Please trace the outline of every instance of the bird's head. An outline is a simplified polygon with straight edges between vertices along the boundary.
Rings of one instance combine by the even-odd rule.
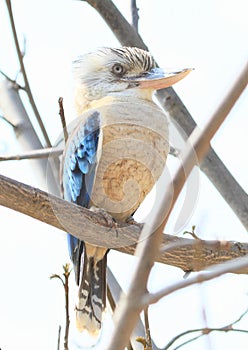
[[[153,91],[168,87],[179,81],[189,73],[191,69],[185,69],[174,72],[168,72],[156,67],[156,63],[150,53],[141,49],[130,47],[122,47],[118,48],[102,48],[79,57],[74,63],[74,72],[77,83],[79,98],[84,105],[90,104],[91,102],[107,96],[122,97],[133,95],[139,97],[151,99]]]

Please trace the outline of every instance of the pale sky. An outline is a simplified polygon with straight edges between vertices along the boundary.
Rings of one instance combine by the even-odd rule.
[[[248,29],[247,24],[247,0],[211,0],[207,1],[159,0],[152,1],[138,1],[140,19],[139,26],[141,35],[158,62],[162,67],[194,67],[195,71],[174,88],[201,128],[205,124],[247,60],[248,55],[247,44]],[[60,231],[0,206],[1,229],[0,241],[1,290],[0,295],[0,348],[9,350],[20,349],[31,350],[56,349],[58,325],[64,323],[64,308],[63,291],[58,281],[49,281],[49,275],[62,272],[62,265],[69,261],[65,235]],[[27,41],[25,63],[33,93],[51,139],[54,143],[61,132],[57,101],[59,96],[63,96],[67,120],[71,121],[76,117],[73,108],[73,85],[71,75],[71,62],[77,55],[101,46],[119,46],[118,42],[95,11],[83,1],[57,0],[50,1],[12,0],[18,33],[22,43],[23,34]],[[219,327],[236,320],[248,305],[247,276],[237,276],[227,275],[213,281],[170,296],[151,308],[152,333],[159,346],[163,346],[175,335],[188,329],[208,326]],[[196,225],[199,236],[205,239],[248,241],[246,231],[232,212],[203,174],[198,173],[200,177],[198,198],[194,200],[191,217],[180,226],[180,232],[191,229],[191,225]],[[248,89],[247,88],[212,142],[214,149],[244,189],[248,189],[247,168]],[[0,4],[1,21],[0,26],[0,69],[14,78],[18,69],[5,3],[3,0]],[[247,339],[241,333],[215,334],[184,347],[188,349],[214,350],[224,348],[228,350],[235,347],[241,350],[246,349]],[[32,185],[43,188],[32,171],[32,161],[0,163],[0,173]],[[124,290],[128,287],[135,259],[116,252],[110,252],[108,262]],[[165,285],[182,279],[183,271],[156,263],[149,282],[150,289],[154,291]],[[19,153],[18,146],[10,126],[0,119],[0,154]],[[175,223],[178,218],[179,205],[165,231],[175,235]],[[116,4],[125,15],[129,16],[129,1],[117,0]],[[248,330],[248,316],[238,325]],[[82,342],[81,335],[76,335],[76,342]],[[169,160],[169,168],[173,166],[173,160]],[[73,310],[73,294],[70,304]],[[106,332],[108,337],[109,327]]]

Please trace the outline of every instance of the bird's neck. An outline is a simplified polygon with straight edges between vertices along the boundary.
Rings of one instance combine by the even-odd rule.
[[[137,90],[131,89],[123,91],[110,93],[104,97],[100,96],[96,100],[87,95],[87,92],[81,89],[77,89],[75,97],[75,104],[78,116],[82,114],[86,111],[90,109],[97,108],[103,105],[117,103],[136,103],[149,104],[154,104],[152,96],[153,96],[153,91],[144,89],[142,90]]]

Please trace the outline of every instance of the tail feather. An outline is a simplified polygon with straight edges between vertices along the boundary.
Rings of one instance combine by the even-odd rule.
[[[84,258],[82,276],[78,294],[78,303],[76,307],[76,325],[79,331],[87,330],[92,335],[97,336],[101,327],[103,312],[106,306],[106,261],[107,263],[106,249],[86,245],[84,252]]]

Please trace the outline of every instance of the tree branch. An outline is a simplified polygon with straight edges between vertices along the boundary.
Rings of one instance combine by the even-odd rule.
[[[140,229],[137,225],[120,224],[117,231],[108,227],[105,219],[101,216],[87,209],[69,202],[40,190],[8,178],[4,176],[0,176],[0,205],[2,205],[15,210],[65,231],[69,232],[80,239],[93,244],[101,246],[115,247],[128,245],[136,243]],[[102,241],[101,236],[104,234],[107,238],[106,243]]]
[[[37,152],[43,147],[30,121],[22,101],[18,92],[18,87],[13,83],[7,80],[0,81],[0,106],[3,113],[5,119],[13,126],[20,149],[33,153]],[[56,182],[53,174],[47,172],[47,160],[43,159],[34,159],[33,162],[36,173],[37,180],[45,187],[47,179],[49,183],[51,189],[53,186],[55,190],[56,186]],[[57,166],[53,166],[53,171],[58,170]],[[58,173],[54,176],[58,179]]]
[[[131,0],[131,5],[132,21],[132,25],[138,33],[138,27],[139,15],[138,13],[139,9],[137,7],[136,0]]]
[[[142,302],[144,307],[151,304],[158,302],[162,298],[171,294],[174,292],[196,284],[208,281],[227,273],[238,273],[242,270],[247,270],[248,266],[248,256],[240,258],[235,260],[227,262],[223,264],[212,267],[210,267],[211,271],[205,272],[204,271],[199,273],[195,276],[187,279],[182,280],[170,286],[166,287],[155,293],[148,293],[144,297]]]
[[[63,103],[63,99],[61,96],[58,101],[59,107],[59,113],[61,121],[64,137],[64,141],[66,144],[68,137],[68,132],[66,122],[64,110]]]
[[[186,335],[193,333],[201,333],[199,336],[192,338],[185,342],[181,344],[176,348],[173,350],[177,349],[182,346],[203,336],[215,331],[222,332],[227,332],[231,331],[238,332],[248,333],[248,330],[240,329],[236,329],[232,327],[236,324],[247,314],[248,310],[246,310],[238,319],[231,323],[225,326],[221,327],[209,328],[210,327],[205,328],[201,328],[188,330],[179,334],[172,339],[162,350],[168,350],[177,340]]]
[[[6,74],[1,70],[0,69],[0,74],[4,76],[5,79],[9,81],[19,89],[23,89],[22,88],[16,81],[17,80],[12,79]]]
[[[17,54],[21,69],[24,81],[24,88],[28,96],[30,103],[31,106],[33,110],[38,123],[42,132],[44,138],[48,147],[52,147],[44,125],[41,118],[34,100],[32,92],[29,83],[26,72],[23,60],[23,54],[20,48],[20,47],[15,26],[11,2],[11,0],[6,0],[12,31]]]
[[[78,238],[82,240],[96,245],[110,247],[124,253],[130,254],[134,254],[137,242],[141,231],[142,225],[117,225],[116,229],[112,230],[106,226],[106,222],[103,217],[87,209],[68,202],[58,197],[49,194],[45,192],[27,185],[0,175],[0,205],[12,209],[60,229],[66,232],[70,232]],[[162,241],[161,254],[156,257],[156,261],[177,267],[185,271],[199,271],[213,264],[218,264],[236,258],[243,256],[248,255],[248,243],[217,241],[208,241],[183,238],[165,234]],[[248,270],[244,270],[239,273],[248,273]]]
[[[114,276],[109,268],[107,268],[107,274],[108,272],[107,281],[108,281],[107,288],[107,298],[112,311],[113,313],[116,307],[116,303],[119,299],[120,294],[123,292],[118,282]],[[131,339],[128,345],[127,343],[127,350],[136,350],[135,347],[132,346]]]
[[[52,157],[57,157],[61,155],[63,153],[64,147],[53,147],[51,148],[47,148],[30,151],[28,152],[24,152],[20,154],[8,155],[0,155],[0,161],[20,160],[31,159],[36,159]],[[180,153],[179,150],[174,148],[175,147],[170,147],[170,149],[169,154],[177,158]],[[15,125],[14,125],[6,119],[4,117],[0,116],[0,117],[8,123],[15,129]]]
[[[61,325],[59,325],[58,332],[57,346],[57,350],[60,350],[60,344],[61,330]]]
[[[207,176],[240,220],[246,229],[248,230],[248,202],[247,195],[234,178],[211,147],[210,146],[208,153],[201,165],[201,169]],[[124,46],[135,46],[147,50],[149,50],[142,39],[133,27],[126,20],[111,0],[84,0],[88,3],[100,14],[120,42]],[[196,124],[192,117],[172,87],[167,89],[158,91],[157,96],[160,103],[175,124],[180,126],[188,136],[191,134],[196,125]]]
[[[147,306],[148,307],[144,308],[144,319],[146,334],[145,340],[146,344],[146,350],[153,350],[152,344],[152,340],[150,330],[150,326],[148,312],[149,307]]]
[[[111,0],[86,0],[87,4],[90,4],[103,18],[111,29],[118,40],[125,46],[134,46],[148,50],[142,39],[135,29],[135,28],[130,25],[122,15],[121,13],[113,3]],[[82,1],[86,1],[84,0],[80,0]]]
[[[131,280],[130,288],[126,296],[123,297],[116,310],[115,314],[116,326],[109,345],[107,349],[124,349],[131,333],[138,319],[140,313],[148,304],[139,301],[147,294],[147,284],[151,269],[158,254],[164,228],[186,180],[196,163],[196,158],[200,163],[208,151],[211,140],[218,129],[225,119],[234,103],[241,93],[243,88],[244,73],[248,74],[248,67],[236,81],[233,87],[202,131],[196,128],[189,138],[188,142],[182,155],[182,163],[173,177],[170,183],[157,201],[155,210],[149,223],[145,224],[142,230],[136,252],[139,257],[138,263]],[[246,256],[237,267],[234,261],[233,265],[237,268],[230,271],[236,271],[241,267],[248,268],[248,260]],[[163,185],[161,181],[163,174],[157,183],[158,191],[162,191]],[[166,290],[171,288],[169,286]]]
[[[53,148],[40,149],[27,152],[24,152],[20,154],[10,155],[0,155],[0,161],[19,160],[32,159],[36,159],[52,157],[57,157],[61,155],[63,151],[63,149],[58,147],[56,149],[55,147]]]
[[[107,270],[108,290],[107,289],[109,303],[110,301],[112,311],[114,311],[116,307],[116,305],[119,301],[120,297],[123,292],[118,282],[115,277],[111,271],[108,266]],[[140,337],[143,339],[146,337],[145,330],[142,322],[140,318],[132,334],[130,341],[134,350],[136,349],[140,349],[140,347],[136,339]],[[156,345],[151,338],[152,344],[152,349],[155,350],[159,350],[159,349]]]
[[[65,298],[65,324],[64,343],[64,350],[69,350],[68,345],[69,335],[70,325],[69,306],[69,279],[71,272],[70,265],[71,264],[67,263],[63,266],[64,273],[63,274],[64,279],[59,275],[58,274],[54,274],[50,276],[50,279],[59,279],[61,282],[63,286]],[[61,326],[59,329],[58,346],[59,349],[60,342],[60,338]]]
[[[248,197],[246,193],[226,167],[210,145],[209,151],[200,165],[200,168],[205,174],[222,196],[223,198],[237,216],[246,229],[248,230]],[[161,105],[166,112],[175,124],[180,126],[179,131],[180,133],[180,127],[186,133],[181,135],[186,141],[185,136],[189,137],[196,126],[196,123],[183,104],[180,99],[172,88],[162,90],[155,92]]]

